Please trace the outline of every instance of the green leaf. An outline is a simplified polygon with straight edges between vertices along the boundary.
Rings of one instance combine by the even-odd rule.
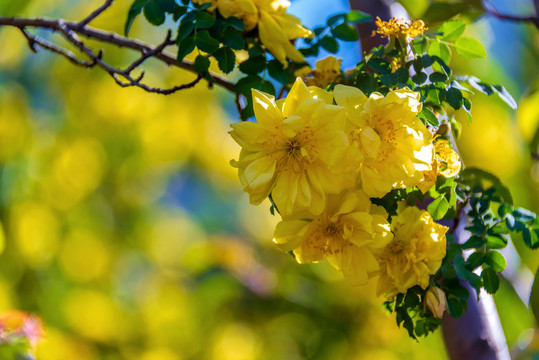
[[[195,42],[194,38],[190,37],[181,40],[178,45],[177,61],[180,62],[184,59],[184,57],[192,52],[195,48]]]
[[[335,37],[344,41],[351,41],[349,42],[357,41],[359,38],[359,34],[356,28],[352,25],[343,23],[338,25],[334,28],[331,29],[331,32]]]
[[[487,248],[492,249],[500,249],[505,248],[508,242],[508,240],[502,236],[500,235],[487,235],[487,240],[486,244]]]
[[[514,99],[504,87],[500,85],[492,85],[491,88],[500,98],[501,99],[513,109],[517,109],[517,104],[515,100]]]
[[[239,67],[240,71],[247,74],[256,74],[261,72],[265,70],[266,66],[266,58],[263,56],[255,56],[257,57],[252,57],[245,61],[240,64]]]
[[[437,40],[435,40],[430,42],[429,48],[428,50],[428,54],[432,56],[437,56],[441,58],[446,64],[450,63],[452,54],[450,49],[448,45]]]
[[[196,46],[201,50],[207,53],[213,54],[219,47],[219,41],[211,37],[210,33],[206,30],[203,30],[196,33]]]
[[[483,58],[487,56],[486,52],[482,44],[478,41],[472,38],[468,37],[461,37],[456,40],[455,45],[456,50],[459,54],[469,58]]]
[[[463,249],[475,248],[479,248],[482,247],[484,242],[482,238],[478,236],[472,236],[462,245]]]
[[[189,19],[184,18],[180,23],[178,30],[176,42],[178,43],[179,42],[190,35],[193,31],[195,25],[193,21],[189,21]]]
[[[223,37],[223,43],[231,48],[236,50],[240,50],[244,48],[245,44],[243,36],[237,31],[230,27],[224,30]]]
[[[449,296],[447,299],[448,311],[449,309],[450,315],[454,318],[458,318],[464,314],[466,310],[466,302],[459,299],[457,297]]]
[[[425,107],[424,107],[418,115],[419,118],[425,120],[432,125],[437,127],[439,124],[438,118],[436,116],[431,110]]]
[[[488,250],[485,255],[485,263],[490,266],[493,270],[498,271],[503,271],[506,267],[506,261],[504,257],[500,252],[492,250]]]
[[[354,10],[352,10],[346,14],[345,19],[347,22],[354,23],[362,23],[369,22],[373,20],[371,15],[360,11]]]
[[[447,75],[444,74],[440,72],[432,72],[434,73],[430,74],[429,79],[432,83],[439,82],[444,82],[448,79]]]
[[[198,29],[204,29],[212,27],[215,23],[216,21],[215,17],[211,14],[207,12],[203,11],[200,11],[196,13],[195,20],[195,27]]]
[[[450,41],[458,39],[464,32],[466,28],[465,23],[459,20],[452,20],[443,23],[437,31],[444,34],[439,38],[446,41]]]
[[[333,37],[329,36],[325,36],[320,39],[319,44],[320,46],[329,52],[334,54],[338,52],[339,46],[338,42]]]
[[[269,75],[282,84],[286,84],[289,83],[289,73],[284,69],[282,64],[279,61],[275,60],[270,60],[267,65],[267,68]]]
[[[534,221],[536,219],[537,215],[531,211],[523,208],[517,208],[513,211],[512,215],[517,221],[528,222]]]
[[[522,234],[524,242],[530,249],[537,249],[539,246],[539,229],[537,228],[534,229],[530,227],[527,227],[522,230]]]
[[[229,17],[224,20],[224,22],[225,26],[230,27],[232,27],[239,31],[241,31],[245,30],[245,25],[242,20],[236,17]]]
[[[539,272],[539,268],[536,272],[532,288],[529,302],[529,306],[531,309],[537,323],[538,322],[539,324]]]
[[[381,74],[388,74],[392,72],[392,68],[390,63],[385,60],[378,58],[374,57],[368,61],[367,66],[368,66],[373,70]]]
[[[131,6],[128,12],[128,14],[126,22],[124,26],[124,32],[125,36],[128,36],[130,30],[133,23],[135,19],[141,12],[144,7],[148,1],[149,0],[135,0]]]
[[[188,8],[185,6],[178,6],[176,10],[174,11],[173,15],[173,19],[174,21],[178,21],[187,11]]]
[[[234,69],[235,65],[235,55],[233,51],[227,46],[223,46],[217,50],[214,54],[214,56],[218,62],[218,65],[221,71],[226,74],[230,73]]]
[[[328,18],[326,24],[328,25],[326,26],[331,26],[338,22],[339,21],[345,19],[346,15],[345,13],[341,13],[332,16]]]
[[[234,87],[236,92],[237,92],[244,95],[249,98],[251,97],[251,89],[253,88],[257,89],[259,88],[262,81],[261,77],[257,75],[249,75],[243,78],[242,78],[236,83]]]
[[[462,106],[463,102],[463,98],[462,93],[461,91],[453,87],[450,87],[447,92],[446,99],[450,106],[452,106],[455,110],[459,110]]]
[[[482,270],[481,276],[483,280],[485,290],[490,294],[495,294],[499,287],[500,280],[496,271],[490,268],[489,268]]]
[[[468,257],[467,262],[467,266],[468,270],[472,271],[483,264],[484,262],[484,255],[480,252],[474,252]]]
[[[424,83],[427,79],[427,75],[423,72],[418,72],[417,74],[412,77],[412,79],[416,84],[420,85]]]
[[[439,220],[443,218],[447,212],[449,208],[449,203],[445,196],[442,196],[437,198],[427,206],[427,210],[432,216],[434,220]]]
[[[162,10],[164,11],[172,14],[173,13],[177,10],[178,6],[175,1],[176,0],[156,0]]]
[[[165,14],[164,10],[160,7],[158,2],[155,0],[151,0],[144,6],[144,10],[143,12],[146,19],[153,25],[158,26],[164,23],[165,19]]]
[[[199,73],[204,73],[208,71],[210,65],[210,61],[209,58],[203,55],[198,55],[195,60],[194,64],[195,70]]]

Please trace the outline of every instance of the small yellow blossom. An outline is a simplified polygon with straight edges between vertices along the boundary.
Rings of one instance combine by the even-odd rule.
[[[362,285],[367,283],[370,274],[378,270],[378,264],[373,253],[379,252],[392,238],[387,218],[388,214],[383,208],[372,204],[370,200],[363,191],[346,191],[338,195],[329,195],[326,207],[321,215],[310,219],[292,220],[281,221],[276,227],[273,240],[282,250],[287,251],[293,250],[298,263],[311,263],[327,259],[333,266],[342,271],[346,279],[353,285]]]
[[[436,317],[440,319],[442,318],[444,313],[447,308],[447,303],[446,296],[444,291],[437,287],[433,287],[431,286],[426,293],[425,300],[425,305],[432,313]]]
[[[444,139],[437,139],[434,144],[435,146],[435,157],[432,164],[432,169],[424,173],[424,179],[416,186],[425,194],[436,182],[438,175],[441,175],[447,178],[453,177],[459,174],[462,166],[459,156],[450,146],[449,141]]]
[[[351,152],[350,159],[359,159],[361,184],[366,193],[371,197],[382,197],[394,188],[404,188],[416,186],[423,179],[423,172],[431,170],[434,151],[432,143],[432,135],[421,121],[416,117],[422,106],[419,93],[413,92],[407,88],[391,91],[385,96],[379,93],[372,93],[368,98],[357,88],[341,85],[337,85],[334,90],[335,101],[339,105],[344,106],[347,112],[348,125],[347,129],[352,143]]]
[[[303,78],[308,86],[316,86],[322,88],[324,88],[331,84],[339,82],[341,75],[341,59],[338,59],[333,56],[328,56],[327,58],[317,61],[316,66],[314,70],[307,66],[296,71],[295,75]]]
[[[292,88],[286,99],[275,102],[274,97],[253,89],[254,112],[257,122],[243,122],[232,125],[231,135],[242,148],[238,161],[232,161],[231,165],[238,168],[239,176],[245,191],[249,193],[251,204],[258,204],[271,194],[272,198],[283,217],[289,216],[293,213],[307,208],[316,216],[324,210],[326,193],[339,193],[343,188],[342,179],[333,166],[342,159],[349,145],[348,138],[344,132],[345,120],[344,108],[332,104],[333,100],[331,94],[320,89],[308,89],[302,80],[298,78]]]
[[[258,26],[258,33],[262,43],[274,57],[284,65],[287,66],[287,58],[298,63],[305,63],[304,57],[298,49],[290,41],[300,38],[312,37],[312,32],[301,24],[300,19],[285,12],[291,3],[287,0],[193,0],[199,4],[211,2],[213,4],[210,10],[217,8],[220,14],[225,18],[232,17],[240,18],[244,23],[248,32]]]
[[[409,20],[399,19],[395,17],[386,22],[377,17],[376,23],[377,27],[377,31],[373,31],[372,36],[379,34],[383,36],[392,36],[398,38],[406,37],[408,43],[411,38],[417,37],[423,34],[428,29],[425,24],[422,20]]]
[[[421,210],[415,207],[407,207],[396,216],[392,218],[391,229],[395,237],[377,258],[380,266],[377,293],[389,299],[399,293],[404,293],[413,286],[418,285],[425,289],[429,284],[429,276],[435,274],[439,268],[446,252],[446,241],[445,234],[448,228],[435,222],[427,211]]]

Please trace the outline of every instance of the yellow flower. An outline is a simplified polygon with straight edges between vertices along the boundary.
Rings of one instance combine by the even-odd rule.
[[[376,23],[377,27],[377,31],[373,31],[372,36],[379,34],[383,36],[404,37],[408,40],[406,41],[409,42],[411,38],[417,37],[423,34],[428,29],[425,24],[422,20],[410,20],[398,19],[395,17],[386,22],[377,17]]]
[[[382,197],[394,188],[412,187],[418,184],[423,177],[423,172],[431,170],[434,148],[431,143],[432,135],[425,126],[417,117],[422,105],[419,99],[421,95],[406,88],[392,91],[385,96],[379,93],[372,93],[368,98],[357,88],[341,85],[337,85],[334,90],[336,103],[345,107],[349,121],[347,130],[352,142],[352,150],[357,153],[350,158],[361,159],[360,174],[363,189],[371,197]]]
[[[238,161],[232,161],[231,165],[238,168],[240,180],[244,186],[244,191],[249,192],[251,204],[258,204],[270,194],[282,216],[289,216],[294,212],[308,208],[314,214],[320,214],[324,208],[326,193],[339,193],[342,189],[342,179],[333,167],[344,155],[349,144],[347,136],[344,132],[345,116],[343,108],[332,104],[332,95],[318,88],[309,90],[299,77],[285,100],[275,101],[273,97],[257,90],[253,90],[254,111],[257,123],[243,122],[232,125],[231,135],[242,148]]]
[[[308,263],[317,262],[327,258],[332,265],[343,272],[346,279],[354,285],[361,285],[367,283],[370,274],[378,270],[378,264],[373,254],[385,247],[392,237],[387,219],[388,214],[383,208],[372,204],[367,196],[363,191],[351,192],[345,192],[338,195],[329,195],[326,207],[320,216],[305,220],[284,220],[277,224],[273,241],[284,251],[293,251],[299,263]]]
[[[447,178],[453,177],[459,174],[462,166],[458,154],[451,148],[448,140],[442,139],[437,139],[434,144],[435,146],[435,157],[432,164],[432,170],[424,172],[424,179],[416,186],[425,194],[436,182],[438,175],[441,175]]]
[[[338,59],[333,56],[328,56],[327,58],[317,61],[316,66],[314,70],[307,66],[296,71],[296,76],[302,77],[308,86],[316,86],[322,88],[324,88],[331,84],[338,82],[341,76],[341,59]]]
[[[425,289],[429,284],[429,276],[435,274],[439,268],[446,252],[446,241],[445,234],[449,228],[435,223],[428,212],[414,207],[408,207],[392,218],[391,229],[395,237],[377,258],[380,266],[377,293],[389,299],[399,293],[404,293],[413,286],[418,285]]]

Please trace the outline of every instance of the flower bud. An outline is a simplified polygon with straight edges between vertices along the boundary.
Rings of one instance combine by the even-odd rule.
[[[446,298],[444,291],[437,287],[430,286],[428,290],[425,297],[425,304],[433,314],[436,317],[441,319],[447,307]]]

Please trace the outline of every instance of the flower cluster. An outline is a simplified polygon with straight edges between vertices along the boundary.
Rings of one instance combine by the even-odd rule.
[[[247,31],[253,30],[257,26],[259,36],[261,41],[271,54],[285,66],[287,66],[287,58],[298,63],[305,63],[304,57],[298,49],[290,41],[299,38],[306,38],[312,36],[312,32],[303,26],[298,18],[285,12],[290,5],[289,0],[193,0],[197,4],[212,3],[211,11],[217,9],[224,18],[233,17],[241,19],[245,25]]]
[[[314,86],[307,87],[302,79],[298,78],[285,99],[277,100],[265,93],[253,89],[254,112],[257,122],[243,122],[232,125],[231,137],[242,147],[239,160],[230,162],[238,169],[240,179],[253,204],[258,204],[269,196],[283,219],[276,227],[273,240],[283,251],[292,251],[299,263],[312,263],[326,259],[335,267],[341,270],[348,281],[353,285],[365,284],[372,277],[378,276],[378,294],[390,298],[416,285],[426,289],[429,284],[429,277],[439,269],[446,250],[445,233],[448,228],[435,223],[428,212],[414,207],[401,206],[396,215],[390,217],[385,208],[373,204],[374,199],[380,199],[394,189],[432,186],[429,176],[454,176],[458,171],[458,157],[441,138],[433,144],[434,137],[417,116],[422,107],[418,94],[406,88],[389,91],[385,96],[376,92],[368,96],[356,87],[338,85],[330,92]]]
[[[422,20],[407,20],[395,18],[395,17],[386,22],[377,17],[376,23],[377,27],[377,30],[373,31],[372,36],[379,34],[383,36],[403,37],[414,38],[423,34],[428,29],[425,24]]]

